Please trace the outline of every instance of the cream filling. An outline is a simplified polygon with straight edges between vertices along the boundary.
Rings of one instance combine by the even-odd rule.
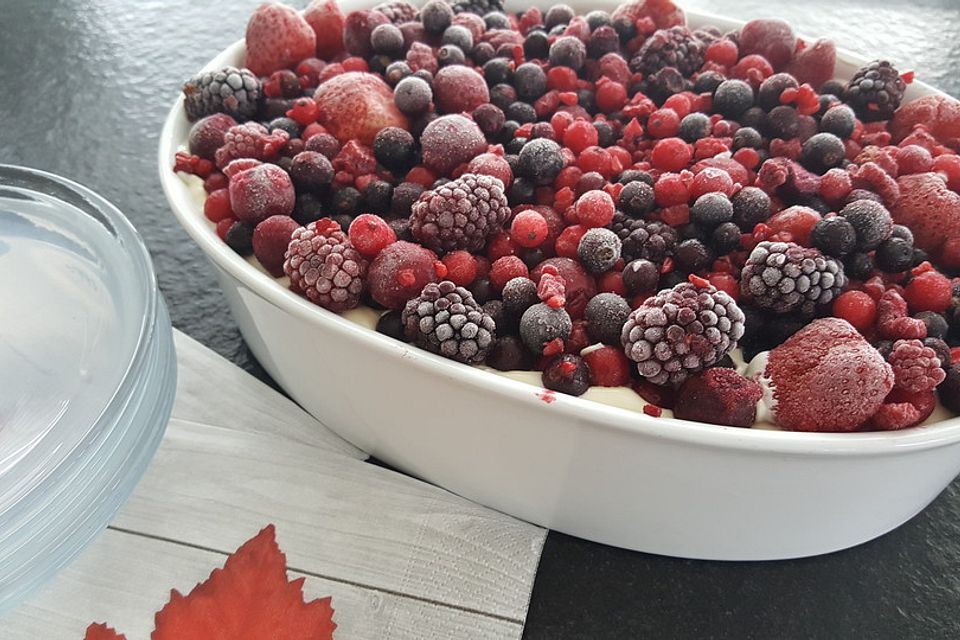
[[[763,396],[757,406],[757,419],[752,428],[771,430],[780,430],[772,418],[776,403],[770,381],[762,375],[767,363],[769,352],[761,352],[747,364],[740,349],[735,349],[730,354],[738,372],[759,382],[763,391]],[[629,387],[605,387],[591,386],[580,398],[628,410],[642,412],[645,406],[651,404]],[[359,307],[339,314],[344,318],[360,326],[374,330],[382,312],[368,307]],[[541,373],[537,371],[502,371],[480,364],[482,370],[542,389]],[[200,212],[206,195],[201,180],[194,176],[179,174],[188,186]],[[951,414],[938,402],[933,414],[921,424],[926,425],[952,418]],[[272,277],[252,255],[245,258],[248,263],[261,272]],[[290,287],[289,277],[273,278],[286,289]],[[673,412],[662,407],[662,417],[673,418]],[[582,353],[595,348],[600,345],[590,345]],[[211,229],[215,230],[214,223],[208,223]]]

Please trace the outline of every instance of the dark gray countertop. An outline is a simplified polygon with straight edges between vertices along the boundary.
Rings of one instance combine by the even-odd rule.
[[[171,216],[157,179],[156,150],[161,123],[183,80],[243,33],[246,19],[260,0],[238,0],[228,3],[182,0],[125,2],[121,0],[0,0],[0,161],[48,170],[81,182],[116,203],[140,230],[150,249],[175,326],[263,379],[268,379],[245,346],[205,259]],[[894,532],[858,548],[813,559],[772,563],[718,563],[677,560],[615,549],[556,534],[549,535],[534,589],[525,638],[625,638],[648,637],[711,638],[960,638],[960,485],[956,482],[925,511]],[[960,4],[955,0],[689,0],[684,6],[743,19],[776,15],[787,18],[801,34],[833,37],[841,47],[888,57],[902,69],[916,69],[918,77],[956,96],[960,95]]]

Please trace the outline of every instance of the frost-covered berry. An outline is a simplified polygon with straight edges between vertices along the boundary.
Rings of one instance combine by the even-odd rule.
[[[469,364],[482,362],[495,339],[496,327],[494,320],[477,303],[470,292],[448,280],[425,285],[419,296],[408,301],[402,312],[402,320],[407,338],[422,348],[445,357]]]
[[[602,227],[589,229],[581,238],[578,246],[577,253],[581,263],[592,273],[600,274],[610,270],[620,258],[622,243],[620,239],[613,231]]]
[[[290,279],[292,289],[315,303],[337,313],[359,306],[369,263],[351,244],[346,234],[339,230],[339,225],[328,218],[326,218],[294,230],[285,257],[283,270]]]

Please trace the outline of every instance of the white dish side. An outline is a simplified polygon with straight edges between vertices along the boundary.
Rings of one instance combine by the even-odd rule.
[[[960,418],[898,432],[839,434],[798,433],[734,428],[652,417],[560,394],[544,399],[542,389],[449,361],[356,325],[297,296],[235,254],[210,229],[186,184],[172,170],[174,153],[185,141],[190,126],[178,99],[165,122],[159,152],[161,182],[175,215],[212,263],[233,314],[249,346],[268,372],[299,404],[346,439],[393,466],[483,504],[537,524],[602,543],[664,555],[717,560],[762,560],[809,556],[842,549],[870,540],[902,524],[929,504],[960,472]],[[866,59],[841,51],[838,56],[837,76],[849,77]],[[688,12],[689,24],[737,28],[741,22]],[[242,64],[243,41],[230,47],[207,65]],[[570,2],[579,11],[614,8],[617,2]],[[939,91],[915,82],[908,90],[907,99]],[[341,1],[344,12],[377,2]],[[508,2],[508,10],[553,4],[541,1],[528,4]]]

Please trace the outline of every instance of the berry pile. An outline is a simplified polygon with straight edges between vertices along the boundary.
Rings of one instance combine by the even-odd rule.
[[[758,400],[766,403],[780,428],[807,431],[899,429],[923,422],[938,404],[960,412],[960,102],[940,95],[903,102],[913,73],[901,73],[888,61],[874,60],[846,82],[835,81],[835,47],[827,39],[805,44],[782,20],[753,20],[734,32],[689,28],[673,0],[631,0],[615,10],[579,16],[565,4],[508,15],[499,0],[430,0],[420,7],[398,0],[343,14],[334,0],[314,0],[302,14],[281,4],[262,5],[248,21],[245,64],[199,74],[183,85],[185,114],[194,125],[174,169],[202,178],[207,195],[203,211],[223,240],[312,302],[337,313],[362,305],[384,310],[377,327],[382,333],[463,363],[540,371],[545,388],[580,396],[592,386],[630,387],[646,399],[649,416],[670,409],[679,418],[746,427],[756,420]],[[752,364],[738,371],[728,354],[738,347]]]

